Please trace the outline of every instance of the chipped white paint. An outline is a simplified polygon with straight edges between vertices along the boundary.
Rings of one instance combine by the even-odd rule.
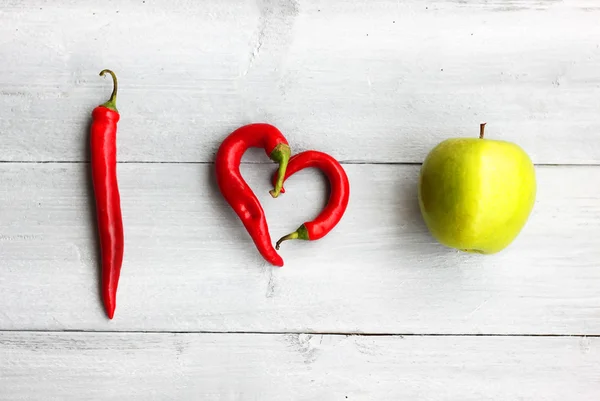
[[[121,80],[119,151],[120,160],[210,162],[219,143],[229,131],[244,123],[267,120],[281,128],[297,151],[315,147],[345,161],[378,162],[420,162],[434,144],[451,135],[477,135],[480,121],[488,121],[488,136],[516,141],[529,152],[536,163],[600,163],[600,69],[600,9],[596,0],[525,0],[461,1],[375,0],[369,1],[213,0],[83,1],[65,0],[49,2],[40,0],[5,4],[0,15],[0,79],[0,147],[3,160],[87,160],[85,134],[91,109],[110,95],[110,82],[97,76],[102,68],[114,68]]]
[[[22,400],[24,394],[44,395],[40,399],[102,400],[111,399],[142,400],[379,400],[386,401],[409,400],[453,400],[470,401],[493,400],[596,401],[600,392],[600,338],[466,337],[367,337],[294,334],[284,335],[178,334],[0,333],[0,397],[4,400]]]
[[[0,399],[256,400],[596,400],[600,391],[598,338],[543,336],[600,335],[600,249],[599,166],[562,166],[600,163],[600,6],[596,0],[350,1],[337,0],[75,1],[0,1],[0,150],[0,272]],[[217,192],[210,163],[222,138],[239,125],[256,121],[272,122],[285,133],[295,152],[314,147],[347,162],[368,163],[346,166],[353,190],[347,214],[332,234],[316,243],[286,243],[281,249],[286,267],[275,269],[263,263],[241,225]],[[416,202],[417,166],[377,165],[381,163],[419,163],[433,145],[452,135],[477,135],[479,122],[488,121],[488,136],[517,142],[529,152],[536,163],[560,166],[538,167],[539,191],[534,213],[520,237],[507,251],[489,257],[461,254],[436,244],[424,228]],[[120,164],[119,169],[127,243],[115,321],[105,320],[99,299],[97,254],[86,163],[35,164],[87,160],[87,130],[91,109],[109,96],[111,83],[96,76],[102,68],[113,68],[120,77],[119,161],[200,162],[204,164]],[[278,200],[269,198],[267,177],[274,166],[245,164],[242,169],[265,206],[273,237],[285,234],[316,214],[325,200],[326,186],[315,172],[301,172],[288,183],[288,192]],[[424,337],[321,336],[323,332],[420,334]],[[29,333],[21,330],[82,330],[86,333]],[[216,334],[141,333],[147,331],[212,331]],[[249,152],[244,161],[265,162],[264,152]],[[281,332],[290,334],[236,334],[223,332]]]
[[[119,170],[127,242],[115,321],[106,321],[98,297],[98,267],[87,181],[87,164],[0,164],[0,181],[5,184],[0,196],[1,245],[0,250],[0,327],[6,329],[164,330],[171,331],[255,331],[492,334],[600,334],[600,279],[598,237],[600,230],[600,187],[589,184],[597,179],[599,167],[538,167],[539,192],[533,215],[516,242],[500,254],[488,256],[462,254],[442,247],[429,236],[420,216],[416,199],[417,166],[381,165],[346,165],[353,190],[350,203],[343,220],[327,238],[311,243],[299,241],[285,243],[280,251],[286,265],[280,269],[265,265],[236,216],[222,199],[213,181],[213,165],[161,164],[121,164]],[[274,172],[275,165],[244,165],[242,170],[263,203],[274,239],[315,215],[324,201],[327,189],[315,171],[300,172],[287,183],[287,193],[275,200],[268,195],[270,173]]]

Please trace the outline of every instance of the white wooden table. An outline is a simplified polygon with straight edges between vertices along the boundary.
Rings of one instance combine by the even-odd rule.
[[[467,0],[463,1],[373,0],[207,0],[85,1],[3,0],[0,5],[0,400],[600,400],[600,1],[593,0]],[[280,250],[286,264],[282,269],[267,266],[216,187],[212,162],[220,141],[237,126],[262,120],[280,127],[296,152],[312,148],[324,151],[343,161],[353,187],[350,205],[342,222],[328,237],[316,242],[288,242]],[[487,137],[520,143],[536,163],[540,189],[533,214],[517,241],[502,253],[490,256],[462,254],[439,245],[428,235],[415,200],[419,164],[434,145],[448,137],[477,135],[480,121],[487,121]],[[108,98],[112,83],[97,76],[102,68],[113,68],[120,78],[118,156],[126,245],[115,320],[107,321],[100,302],[98,256],[90,186],[87,141],[91,109]],[[328,192],[324,179],[314,170],[299,173],[279,200],[270,199],[266,177],[275,169],[260,150],[246,154],[242,171],[264,204],[273,238],[291,231],[320,210]]]

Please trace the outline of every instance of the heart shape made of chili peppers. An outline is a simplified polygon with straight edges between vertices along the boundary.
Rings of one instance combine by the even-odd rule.
[[[323,237],[337,225],[345,211],[349,197],[349,182],[346,174],[341,165],[333,158],[325,153],[312,150],[301,153],[290,158],[291,152],[287,141],[278,129],[272,125],[263,123],[256,123],[240,127],[227,136],[218,149],[215,161],[215,166],[218,186],[223,196],[241,220],[263,258],[275,266],[283,266],[283,260],[277,252],[282,241],[294,239],[316,240]],[[305,168],[314,167],[321,169],[329,179],[331,191],[328,203],[321,213],[312,221],[303,223],[296,231],[281,238],[273,248],[264,211],[257,197],[243,178],[239,168],[243,154],[251,147],[263,148],[269,157],[280,165],[273,178],[274,189],[269,193],[276,198],[283,191],[283,182],[293,174]]]

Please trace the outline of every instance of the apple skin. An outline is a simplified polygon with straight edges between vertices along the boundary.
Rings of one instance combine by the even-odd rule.
[[[418,194],[420,208],[425,222],[433,237],[446,246],[468,252],[487,254],[497,253],[507,247],[518,235],[527,221],[535,202],[536,192],[536,180],[534,164],[524,150],[514,143],[482,138],[456,138],[443,141],[430,152],[424,161],[419,175]]]

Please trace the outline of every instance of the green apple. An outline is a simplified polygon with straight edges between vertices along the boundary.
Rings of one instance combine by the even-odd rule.
[[[418,190],[420,208],[425,222],[432,235],[441,243],[447,246],[468,252],[491,254],[503,250],[517,237],[528,219],[534,205],[536,193],[536,181],[534,165],[525,151],[512,142],[484,139],[484,128],[485,124],[481,124],[479,138],[457,138],[445,140],[436,146],[427,156],[420,171]]]

